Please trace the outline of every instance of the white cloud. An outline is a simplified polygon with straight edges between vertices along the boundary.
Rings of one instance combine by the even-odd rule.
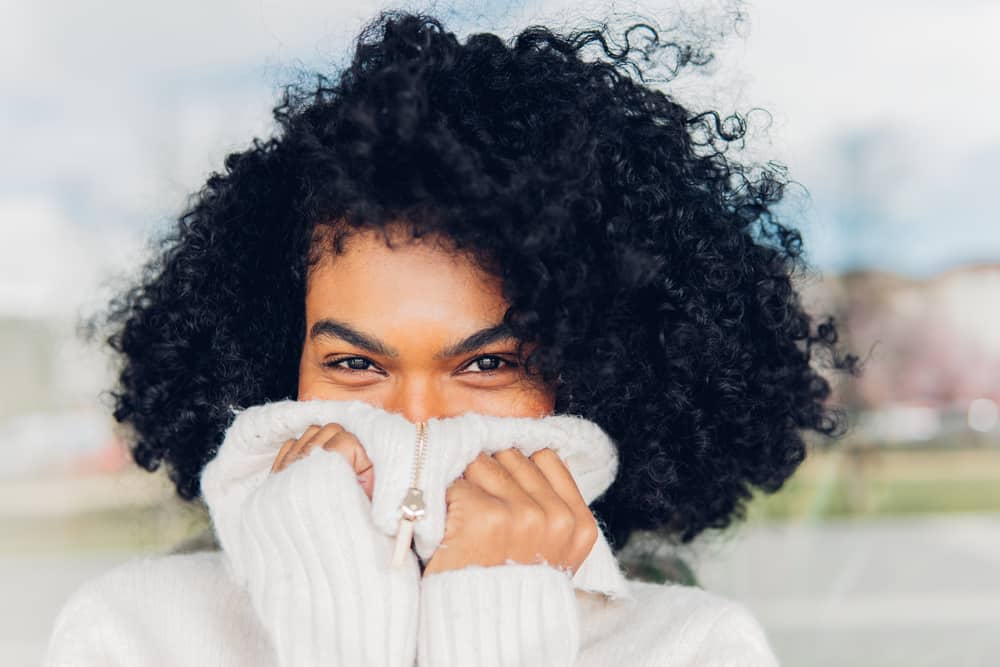
[[[94,308],[114,290],[116,277],[142,261],[145,256],[142,242],[129,236],[120,229],[94,229],[75,224],[64,212],[46,200],[25,198],[21,199],[0,199],[0,232],[4,241],[0,245],[0,315],[58,320],[78,317],[82,308]]]
[[[154,3],[43,0],[8,4],[0,28],[0,92],[6,101],[0,131],[6,157],[0,164],[0,208],[4,215],[39,221],[37,233],[5,222],[0,231],[0,246],[25,248],[27,254],[3,257],[5,277],[18,266],[63,253],[91,274],[106,262],[102,247],[92,246],[89,260],[79,258],[81,246],[53,247],[82,224],[137,237],[175,215],[211,170],[220,169],[225,155],[270,132],[270,112],[279,84],[288,79],[295,64],[334,63],[343,57],[358,28],[381,7],[428,7],[461,36],[476,30],[492,30],[506,37],[531,22],[570,27],[615,10],[619,27],[633,11],[669,26],[682,7],[684,20],[695,29],[712,30],[725,26],[733,0],[646,2],[557,1],[426,3],[287,1],[274,0]],[[916,142],[914,176],[900,189],[904,209],[952,206],[947,196],[974,207],[973,190],[955,182],[975,177],[972,169],[954,170],[985,145],[1000,145],[1000,125],[982,120],[1000,102],[1000,59],[992,28],[1000,23],[1000,7],[994,3],[808,2],[760,0],[744,7],[749,23],[724,43],[711,76],[683,76],[669,88],[684,102],[745,113],[757,105],[773,112],[773,125],[765,132],[763,115],[751,114],[752,157],[779,158],[817,194],[823,194],[835,159],[829,148],[843,130],[889,124]],[[53,292],[40,277],[20,297],[5,284],[1,300],[21,307]],[[932,238],[924,246],[955,252]]]

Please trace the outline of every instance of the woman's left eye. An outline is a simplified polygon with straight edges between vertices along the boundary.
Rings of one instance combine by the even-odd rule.
[[[516,367],[516,364],[500,357],[493,355],[484,355],[473,360],[464,368],[469,368],[478,365],[478,370],[473,371],[473,373],[490,373],[507,368],[511,368]],[[481,364],[485,360],[490,361],[484,369]]]

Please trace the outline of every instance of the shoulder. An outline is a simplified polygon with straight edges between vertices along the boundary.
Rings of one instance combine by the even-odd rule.
[[[113,589],[117,586],[133,584],[143,580],[148,585],[155,585],[164,581],[174,583],[179,578],[215,578],[225,570],[225,563],[220,551],[198,551],[189,553],[153,554],[136,556],[115,566],[82,584],[81,588],[96,589]]]
[[[233,595],[235,591],[220,552],[200,552],[196,553],[141,556],[130,559],[83,583],[73,592],[64,609],[79,605],[100,606],[110,611],[135,611],[139,609],[146,613],[156,613],[170,609],[179,604],[185,605],[204,600],[216,599],[219,593]]]
[[[69,597],[58,613],[49,640],[46,665],[69,664],[62,658],[84,654],[107,659],[145,660],[146,656],[165,655],[194,657],[202,646],[226,644],[232,639],[248,643],[259,634],[248,596],[232,580],[221,552],[204,552],[136,557],[84,582]],[[148,664],[160,664],[161,657]],[[78,661],[73,664],[90,664]]]
[[[675,584],[664,585],[644,582],[629,582],[636,600],[635,620],[663,633],[661,641],[652,643],[649,648],[657,655],[668,656],[681,664],[702,665],[741,665],[757,667],[773,666],[778,664],[762,626],[744,604],[698,587]]]
[[[663,664],[699,666],[716,666],[775,667],[778,663],[761,625],[744,604],[694,586],[675,584],[659,584],[629,580],[629,587],[634,599],[589,604],[591,620],[588,634],[604,635],[590,638],[596,646],[604,645],[598,652],[604,661],[625,659],[628,664],[646,665]]]

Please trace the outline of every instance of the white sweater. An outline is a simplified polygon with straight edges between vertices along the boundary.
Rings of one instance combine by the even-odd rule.
[[[508,564],[439,572],[422,578],[418,560],[426,564],[444,535],[446,488],[481,451],[493,452],[516,445],[527,455],[548,446],[562,456],[588,504],[597,499],[614,480],[618,465],[615,445],[597,424],[571,414],[534,418],[498,417],[472,413],[428,421],[418,484],[427,506],[424,516],[413,524],[414,543],[399,568],[390,563],[400,522],[399,506],[413,482],[418,427],[404,418],[361,401],[272,402],[238,412],[218,452],[202,474],[202,491],[222,550],[136,558],[78,587],[59,613],[50,639],[44,666],[157,665],[457,667],[484,666],[726,665],[769,666],[778,664],[758,623],[742,605],[693,587],[642,583],[625,579],[603,533],[575,576],[546,564]],[[338,453],[317,448],[276,475],[269,471],[281,443],[299,436],[309,425],[336,422],[358,437],[374,464],[375,484],[371,501],[362,490],[348,461]]]

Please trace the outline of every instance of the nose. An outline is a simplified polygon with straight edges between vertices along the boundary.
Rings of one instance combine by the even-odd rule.
[[[439,391],[434,390],[426,386],[401,386],[389,397],[383,400],[382,408],[388,411],[402,414],[409,422],[416,423],[433,418],[446,418],[459,412],[449,408],[448,403]]]

